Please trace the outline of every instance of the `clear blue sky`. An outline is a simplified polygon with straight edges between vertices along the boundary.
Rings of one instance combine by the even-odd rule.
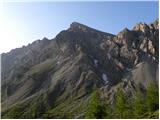
[[[25,45],[34,41],[34,40],[41,39],[44,37],[50,38],[54,38],[56,34],[57,34],[62,30],[67,29],[71,22],[76,21],[97,29],[107,32],[111,33],[116,34],[121,31],[124,27],[128,27],[130,29],[136,24],[140,22],[144,22],[149,23],[153,22],[158,16],[158,2],[146,2],[141,2],[34,2],[8,3],[4,3],[3,7],[4,19],[5,23],[9,28],[12,27],[12,32],[14,31],[16,35],[20,38],[14,46],[9,46],[8,51],[12,47],[18,47],[24,44]],[[7,50],[0,50],[4,52]],[[12,42],[15,43],[15,41]]]

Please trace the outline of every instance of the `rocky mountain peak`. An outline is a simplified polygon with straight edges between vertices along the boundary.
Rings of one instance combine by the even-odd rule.
[[[143,23],[141,22],[137,24],[133,27],[133,30],[138,31],[142,31],[144,33],[148,31],[150,30],[148,29],[159,29],[159,21],[157,18],[153,23],[149,24]]]
[[[125,28],[117,34],[119,35],[117,36],[122,35],[129,33],[131,31],[127,28]]]
[[[87,26],[78,22],[72,22],[70,25],[69,31],[75,31],[88,32],[102,32],[100,31],[99,31],[93,28]]]
[[[49,39],[45,37],[41,40],[49,40]]]
[[[79,30],[86,31],[86,29],[90,28],[88,27],[87,26],[77,22],[72,22],[70,25],[70,29],[73,30]]]
[[[147,28],[148,27],[147,24],[143,23],[138,23],[133,29],[133,30],[140,31],[144,32]]]
[[[159,19],[158,18],[154,21],[153,26],[157,29],[159,29]]]

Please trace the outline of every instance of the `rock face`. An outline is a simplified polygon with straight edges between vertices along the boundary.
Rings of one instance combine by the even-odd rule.
[[[102,92],[103,96],[110,96],[110,102],[114,100],[114,94],[118,87],[122,85],[126,92],[127,93],[133,93],[136,87],[140,87],[144,90],[151,81],[158,82],[158,67],[159,63],[158,59],[159,55],[158,48],[159,50],[159,21],[157,20],[153,23],[148,25],[144,23],[137,24],[131,31],[126,28],[116,35],[114,35],[96,30],[76,22],[71,24],[69,29],[60,32],[54,39],[50,40],[46,38],[36,41],[31,44],[13,50],[7,53],[1,54],[2,62],[2,117],[7,118],[11,111],[19,106],[25,112],[18,117],[21,118],[43,118],[48,111],[52,113],[51,118],[58,118],[57,116],[61,115],[61,118],[65,116],[60,113],[61,107],[67,102],[67,108],[62,112],[67,113],[69,109],[75,114],[70,117],[75,118],[82,115],[85,111],[85,109],[79,112],[74,113],[78,109],[85,106],[91,93],[94,88],[100,88]],[[36,114],[29,114],[35,110],[36,108]],[[77,106],[73,109],[72,109],[74,105]],[[32,107],[34,104],[35,108]],[[39,116],[35,115],[39,114]]]

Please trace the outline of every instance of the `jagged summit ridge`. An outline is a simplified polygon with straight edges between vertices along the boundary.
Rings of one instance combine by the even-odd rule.
[[[78,30],[87,31],[85,30],[89,29],[89,27],[85,25],[78,22],[72,22],[70,25],[70,29],[74,30]],[[91,28],[90,27],[90,29],[91,29]]]
[[[104,34],[114,36],[113,34],[104,32],[93,28],[78,22],[72,22],[70,25],[69,29],[67,30],[71,31],[82,32],[93,32],[91,33],[99,32],[100,34]]]

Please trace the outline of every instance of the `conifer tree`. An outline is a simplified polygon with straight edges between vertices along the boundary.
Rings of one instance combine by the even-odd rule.
[[[156,85],[156,84],[152,82],[152,83],[149,84],[147,88],[147,95],[146,99],[148,110],[149,112],[153,112],[157,110],[158,108],[159,110],[159,94],[158,85]]]
[[[133,102],[133,106],[134,118],[140,118],[140,116],[144,116],[143,115],[146,111],[146,106],[144,97],[139,89],[136,93],[135,98]]]
[[[88,109],[86,114],[86,118],[91,119],[102,119],[105,115],[105,106],[103,106],[100,99],[100,95],[98,90],[96,90],[92,93],[91,98],[91,99],[89,103]]]
[[[116,95],[116,101],[115,108],[116,116],[119,118],[123,118],[124,115],[123,114],[124,111],[126,106],[125,105],[125,99],[124,94],[122,90],[118,90],[117,94]]]

